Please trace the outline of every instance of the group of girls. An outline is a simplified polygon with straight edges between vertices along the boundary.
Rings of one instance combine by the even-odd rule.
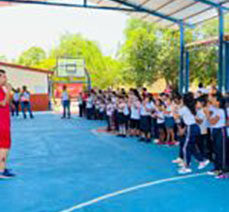
[[[213,87],[209,94],[205,94],[198,91],[196,94],[188,93],[182,96],[178,92],[163,93],[156,97],[149,93],[145,88],[140,91],[136,89],[130,89],[128,93],[123,89],[117,91],[105,90],[107,91],[98,90],[100,91],[92,90],[85,99],[85,94],[80,95],[79,100],[80,110],[85,110],[79,113],[85,115],[87,119],[102,120],[107,120],[107,130],[117,132],[117,136],[124,137],[130,136],[133,137],[138,137],[139,141],[149,143],[152,141],[160,145],[179,145],[179,157],[171,162],[178,164],[180,174],[192,173],[191,164],[193,156],[198,163],[198,169],[204,169],[211,161],[214,165],[214,169],[208,173],[221,178],[227,177],[227,173],[229,168],[229,149],[227,132],[229,108],[229,101],[224,97]],[[83,109],[82,105],[86,107]]]

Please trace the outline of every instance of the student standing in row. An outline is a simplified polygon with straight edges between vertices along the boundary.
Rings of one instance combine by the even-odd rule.
[[[183,148],[184,166],[178,171],[180,174],[184,174],[191,173],[192,171],[190,167],[191,160],[193,155],[199,162],[199,164],[198,169],[202,169],[206,167],[209,163],[211,161],[207,160],[204,160],[204,159],[200,153],[201,152],[198,152],[196,147],[198,139],[200,136],[200,129],[198,125],[196,123],[196,118],[195,120],[196,113],[195,100],[192,93],[187,93],[186,95],[185,93],[183,100],[183,104],[181,104],[179,110],[173,114],[175,119],[180,118],[182,118],[186,126],[186,134],[184,143]]]

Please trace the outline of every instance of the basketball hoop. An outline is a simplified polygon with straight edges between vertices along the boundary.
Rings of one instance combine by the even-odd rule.
[[[57,75],[60,77],[69,77],[67,78],[71,81],[73,81],[75,80],[71,78],[74,77],[85,77],[85,63],[83,58],[58,58],[57,61]]]

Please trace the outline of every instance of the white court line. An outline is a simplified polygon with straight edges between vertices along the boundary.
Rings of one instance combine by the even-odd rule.
[[[105,195],[88,201],[74,206],[70,208],[60,211],[61,212],[72,212],[76,210],[81,209],[86,207],[97,203],[110,198],[124,194],[134,191],[144,188],[149,187],[155,185],[166,183],[174,181],[177,181],[185,179],[198,177],[201,176],[207,175],[206,171],[205,173],[194,174],[190,175],[176,177],[164,179],[159,180],[146,183],[131,187],[118,191],[108,194]]]

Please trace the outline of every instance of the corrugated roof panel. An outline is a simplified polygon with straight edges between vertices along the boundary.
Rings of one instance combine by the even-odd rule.
[[[197,3],[192,6],[180,11],[181,12],[176,13],[173,15],[172,16],[172,17],[182,19],[186,19],[188,17],[192,16],[192,15],[200,13],[200,12],[205,10],[209,8],[209,5],[206,5]]]
[[[160,12],[168,15],[174,13],[174,12],[179,10],[180,9],[185,7],[186,6],[191,5],[189,4],[194,2],[192,1],[176,0],[159,10],[158,11]]]
[[[149,15],[149,13],[132,13],[130,12],[126,14],[143,19],[147,21],[155,22],[159,22],[160,25],[164,25],[166,27],[173,27],[178,25],[174,24],[177,20],[185,20],[185,23],[192,24],[200,23],[213,17],[217,16],[217,12],[216,9],[212,9],[213,7],[209,5],[198,2],[194,0],[123,0],[136,5],[142,6],[146,9],[160,13],[161,15],[168,16],[174,19],[174,22],[161,18],[157,17],[158,16]],[[124,8],[132,8],[124,5],[125,4],[120,4],[111,0],[90,0],[92,5],[97,4],[101,6],[109,7]],[[77,4],[83,3],[83,0],[49,0],[50,2],[57,3]],[[223,3],[224,7],[229,7],[229,0],[207,0],[216,3]],[[38,1],[47,1],[45,0],[35,0]]]
[[[172,1],[170,0],[151,0],[149,1],[145,4],[144,5],[145,7],[155,10],[157,10],[164,5],[169,3],[170,2]]]
[[[186,20],[190,23],[195,24],[196,24],[200,22],[204,22],[202,21],[207,20],[215,16],[217,16],[218,12],[215,8],[208,10],[205,12],[200,14]]]

